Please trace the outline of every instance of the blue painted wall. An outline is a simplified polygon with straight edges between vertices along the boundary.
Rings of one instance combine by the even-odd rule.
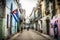
[[[13,11],[17,9],[17,3],[14,1],[13,0],[8,0],[6,1],[6,16],[8,14],[9,15],[9,27],[10,27],[10,13],[11,13],[10,7],[11,8],[11,2],[13,4]],[[15,34],[17,32],[17,23],[12,15],[12,28],[11,29],[12,34]],[[7,30],[8,33],[10,32]],[[7,24],[7,23],[6,23]],[[7,29],[8,29],[8,28]],[[9,34],[8,35],[9,35]]]

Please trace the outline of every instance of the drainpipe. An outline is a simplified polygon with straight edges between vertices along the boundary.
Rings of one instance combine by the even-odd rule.
[[[11,2],[11,8],[10,19],[10,36],[12,33],[11,29],[12,27],[12,11],[13,7],[12,9],[13,5]]]

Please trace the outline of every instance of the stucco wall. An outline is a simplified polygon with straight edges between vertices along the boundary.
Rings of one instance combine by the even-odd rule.
[[[42,27],[43,33],[47,34],[46,33],[46,21],[43,20],[42,23]]]

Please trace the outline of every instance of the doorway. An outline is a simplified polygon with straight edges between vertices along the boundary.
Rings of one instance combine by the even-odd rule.
[[[49,36],[50,27],[49,22],[50,24],[50,20],[49,17],[47,17],[46,22],[46,27],[47,33]]]

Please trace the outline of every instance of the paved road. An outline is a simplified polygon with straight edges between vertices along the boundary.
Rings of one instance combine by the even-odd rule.
[[[24,30],[23,32],[19,34],[16,38],[10,40],[47,40],[49,39],[45,38],[42,36],[36,33],[31,30],[27,31],[28,30]]]

